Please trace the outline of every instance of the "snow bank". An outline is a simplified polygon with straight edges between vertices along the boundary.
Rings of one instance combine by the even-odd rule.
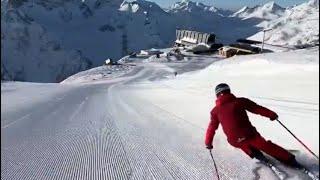
[[[72,76],[71,76],[60,83],[66,84],[73,83],[73,84],[82,83],[86,83],[96,81],[107,80],[114,79],[118,77],[120,77],[130,72],[133,68],[133,66],[129,65],[105,65],[107,66],[102,66],[90,69],[89,70],[80,72]]]
[[[199,52],[208,51],[210,48],[210,46],[204,43],[200,43],[198,44],[186,47],[187,50],[193,52]]]

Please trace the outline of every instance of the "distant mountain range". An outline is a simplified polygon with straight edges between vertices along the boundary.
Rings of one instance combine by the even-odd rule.
[[[246,6],[241,9],[233,14],[232,17],[248,18],[252,18],[269,19],[274,19],[279,17],[282,16],[285,11],[285,8],[283,8],[274,2],[272,1],[262,6],[256,6],[252,8]]]
[[[182,0],[179,2],[174,3],[169,9],[168,12],[173,13],[190,13],[194,14],[209,13],[216,15],[224,16],[228,16],[232,14],[233,13],[231,10],[227,10],[219,8],[213,6],[209,6],[202,4],[204,3],[190,1],[188,0]]]
[[[254,35],[266,27],[276,26],[280,30],[282,25],[276,23],[276,19],[290,18],[289,12],[295,12],[298,6],[287,9],[281,7],[273,2],[251,8],[243,8],[237,12],[233,12],[191,1],[183,0],[174,4],[169,9],[164,10],[155,3],[143,0],[129,1],[113,0],[1,0],[1,79],[24,81],[47,82],[58,82],[75,73],[89,68],[101,65],[106,58],[118,59],[129,53],[143,49],[170,47],[175,39],[175,32],[177,28],[216,33],[219,41],[225,43],[230,43],[239,38],[246,38]],[[309,18],[310,12],[320,12],[314,7],[308,6],[304,15],[298,18]],[[312,36],[308,42],[314,42],[318,37]],[[299,42],[298,38],[297,40],[288,41],[292,44]],[[276,39],[269,37],[270,41],[277,43]],[[307,3],[317,3],[318,1],[313,0]],[[312,30],[305,29],[306,35]],[[312,18],[320,19],[316,15]],[[295,17],[292,21],[290,22],[295,22]]]
[[[266,43],[287,46],[293,45],[298,46],[306,46],[319,44],[319,0],[312,0],[299,5],[288,8],[275,11],[282,16],[277,17],[276,14],[275,18],[268,21],[264,21],[258,24],[257,26],[267,29],[272,29],[265,34]],[[250,39],[261,40],[264,33],[260,32],[248,38]]]

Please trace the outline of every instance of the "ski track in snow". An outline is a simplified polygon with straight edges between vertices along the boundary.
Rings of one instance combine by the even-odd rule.
[[[120,82],[108,84],[82,85],[68,91],[68,95],[43,103],[37,104],[23,111],[28,113],[19,116],[14,113],[3,114],[1,137],[2,142],[1,147],[1,179],[24,179],[28,180],[35,179],[116,179],[196,179],[211,180],[216,178],[212,162],[208,152],[203,146],[204,128],[186,120],[145,99],[130,95],[130,84],[139,82],[143,80],[151,80],[156,76],[165,76],[169,73],[156,67],[148,66],[141,68],[125,80]],[[213,153],[218,166],[221,179],[277,179],[277,176],[273,175],[271,170],[260,165],[255,165],[250,158],[230,152],[220,152],[214,149]]]
[[[74,95],[63,102],[68,104],[56,103],[55,111],[47,112],[39,110],[32,114],[20,124],[15,123],[2,130],[2,146],[4,151],[1,155],[2,179],[122,179],[128,176],[127,172],[129,168],[126,162],[126,154],[123,150],[123,146],[115,128],[114,127],[113,120],[109,118],[105,112],[106,107],[95,103],[100,103],[101,96],[91,95],[92,92],[83,91],[78,94],[75,90]],[[28,124],[27,128],[22,126]]]

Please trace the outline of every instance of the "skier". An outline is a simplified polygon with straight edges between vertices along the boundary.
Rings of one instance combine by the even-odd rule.
[[[296,160],[294,155],[283,148],[271,142],[264,139],[250,122],[246,111],[270,118],[271,121],[278,119],[278,115],[274,112],[266,108],[261,106],[246,98],[240,98],[236,97],[232,94],[229,85],[222,83],[215,87],[215,93],[217,98],[216,105],[211,112],[211,119],[206,132],[205,144],[207,148],[211,150],[213,148],[212,144],[216,129],[217,129],[220,123],[223,130],[227,137],[227,141],[234,147],[239,148],[252,158],[255,158],[263,162],[268,162],[267,158],[263,155],[261,151],[266,153],[283,163],[294,168],[300,169],[303,167]]]

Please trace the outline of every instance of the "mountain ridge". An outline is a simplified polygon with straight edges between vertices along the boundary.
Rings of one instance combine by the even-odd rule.
[[[3,0],[1,4],[1,37],[2,65],[6,68],[2,68],[1,72],[3,79],[44,82],[57,82],[76,72],[101,65],[106,58],[119,59],[127,54],[144,49],[169,47],[175,39],[175,32],[176,28],[215,33],[220,41],[224,43],[230,43],[239,38],[246,38],[254,35],[269,24],[272,19],[277,19],[286,12],[273,2],[252,8],[246,7],[242,11],[250,9],[263,9],[267,15],[272,12],[269,18],[258,18],[259,13],[243,17],[231,15],[216,7],[185,0],[173,4],[168,10],[164,10],[155,3],[143,0],[130,1],[114,0],[98,0],[92,1],[70,0],[65,1],[59,0],[50,1],[34,0],[13,1]],[[319,2],[316,0],[311,0],[308,7]],[[78,60],[69,60],[75,53]],[[274,15],[277,11],[281,12]]]

